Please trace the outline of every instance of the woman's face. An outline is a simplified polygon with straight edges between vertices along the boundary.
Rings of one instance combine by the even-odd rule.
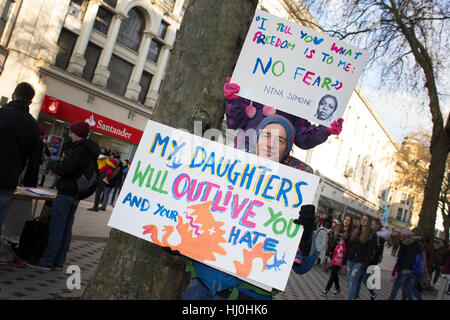
[[[370,219],[366,216],[364,216],[362,217],[360,222],[362,226],[366,226],[368,224],[369,220]]]
[[[348,217],[345,217],[343,222],[344,226],[349,226],[351,223],[351,218],[347,216]]]
[[[318,115],[318,119],[322,120],[326,120],[332,115],[336,108],[336,104],[334,99],[330,97],[326,97],[319,102],[318,111],[317,110]]]
[[[270,123],[262,130],[258,138],[257,145],[257,155],[275,161],[279,162],[282,158],[286,150],[287,146],[287,134],[285,130],[281,124],[277,123]]]
[[[377,221],[373,220],[371,224],[371,228],[376,231],[378,230],[378,225]]]

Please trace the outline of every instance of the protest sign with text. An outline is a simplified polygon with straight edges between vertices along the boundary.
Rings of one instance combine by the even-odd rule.
[[[242,151],[149,120],[143,135],[108,225],[138,237],[178,251],[182,254],[228,273],[235,275],[264,288],[273,288],[284,290],[304,228],[294,222],[302,205],[312,203],[320,177]]]
[[[342,116],[355,86],[367,60],[368,56],[367,52],[347,44],[334,38],[257,9],[230,81],[241,86],[239,96],[261,103],[300,117],[329,127],[330,123]]]

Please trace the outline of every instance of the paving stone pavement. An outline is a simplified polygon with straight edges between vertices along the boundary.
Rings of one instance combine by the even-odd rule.
[[[109,236],[110,229],[107,224],[113,208],[109,205],[106,211],[93,212],[86,210],[92,206],[92,198],[81,201],[77,211],[73,228],[73,238],[64,269],[60,271],[40,271],[24,266],[20,267],[7,264],[0,264],[0,300],[53,300],[76,299],[80,297],[93,275]],[[320,265],[315,265],[310,272],[300,276],[292,271],[285,291],[275,296],[274,300],[344,300],[347,284],[345,275],[340,275],[340,281],[342,293],[338,296],[333,297],[334,287],[330,290],[327,298],[320,295],[328,280],[329,274]],[[391,272],[396,260],[390,256],[390,249],[386,249],[383,260],[380,265],[381,273],[381,290],[376,290],[379,300],[386,300],[390,293],[393,283]],[[81,289],[68,289],[67,283],[71,273],[65,273],[70,265],[80,266],[81,274]],[[422,293],[425,300],[435,300],[437,296],[437,291],[431,292],[426,291]],[[366,286],[361,287],[360,300],[370,300]],[[440,279],[435,287],[439,289],[443,287],[444,279]],[[9,239],[17,243],[19,239]],[[444,298],[449,299],[447,294]]]

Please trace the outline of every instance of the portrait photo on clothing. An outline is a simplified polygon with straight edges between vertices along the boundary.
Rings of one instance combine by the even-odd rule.
[[[323,121],[329,123],[331,123],[339,104],[338,100],[335,96],[328,94],[326,94],[321,97],[318,102],[317,107],[314,111],[313,117],[317,119],[318,120]]]

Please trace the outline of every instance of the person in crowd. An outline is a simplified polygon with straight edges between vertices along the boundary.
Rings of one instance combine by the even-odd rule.
[[[103,150],[101,154],[99,155],[98,160],[98,167],[101,180],[95,193],[94,203],[92,208],[86,210],[91,211],[98,212],[98,209],[105,211],[107,206],[99,208],[99,204],[104,202],[105,197],[106,189],[109,185],[108,177],[111,177],[113,170],[117,165],[118,163],[111,155],[110,150]]]
[[[45,180],[46,176],[49,172],[48,165],[48,161],[51,157],[51,148],[50,144],[46,142],[47,135],[45,131],[46,130],[40,129],[40,137],[43,143],[43,150],[42,154],[41,165],[43,164],[45,168],[43,173],[42,174],[39,186],[43,187]]]
[[[382,225],[380,219],[372,219],[372,232],[369,236],[369,241],[372,240],[372,236],[375,240],[375,245],[372,249],[369,265],[374,266],[378,265],[381,261],[383,256],[384,245],[387,239],[389,239],[390,234]],[[355,291],[355,299],[358,300],[361,286],[361,282],[367,287],[372,301],[377,299],[377,295],[374,289],[367,286],[367,281],[370,275],[365,269],[362,274],[361,279],[358,284]]]
[[[324,213],[320,214],[317,225],[318,228],[322,227],[323,221],[325,220],[326,216],[326,215],[327,214]]]
[[[33,118],[29,112],[29,107],[35,94],[33,87],[29,83],[23,82],[17,85],[12,95],[12,101],[0,109],[0,237],[3,229],[3,223],[15,190],[18,185],[21,174],[24,170],[23,186],[30,187],[36,187],[38,182],[40,162],[42,158],[43,142],[40,138],[40,130],[37,121]]]
[[[120,191],[124,182],[129,169],[129,163],[130,163],[128,159],[127,159],[122,162],[122,167],[120,177],[117,181],[113,190],[112,196],[110,204],[112,205],[110,206],[114,206],[114,202],[116,194]]]
[[[399,248],[401,239],[400,232],[394,232],[392,236],[391,235],[392,243],[392,247],[391,254],[394,258],[395,257]]]
[[[330,276],[327,284],[325,288],[320,295],[327,296],[329,291],[334,283],[336,291],[332,294],[337,297],[341,292],[339,281],[339,271],[343,265],[347,242],[350,237],[352,233],[352,217],[348,215],[344,217],[343,223],[339,223],[338,224],[339,220],[336,221],[336,225],[329,230],[327,234],[327,251],[330,256],[331,254],[331,267]]]
[[[323,227],[327,229],[330,229],[332,226],[333,216],[330,214],[328,214],[324,220],[322,224],[322,228]]]
[[[392,288],[389,300],[395,300],[398,291],[402,286],[402,300],[412,300],[414,292],[413,291],[416,278],[412,271],[416,258],[416,254],[422,253],[423,249],[420,242],[421,238],[413,235],[414,234],[410,229],[404,229],[401,233],[401,238],[397,261],[394,267],[392,274],[394,276],[398,273],[397,277]]]
[[[112,155],[113,158],[110,161],[116,165],[114,169],[109,173],[106,178],[108,183],[105,186],[104,198],[103,200],[102,207],[98,209],[105,211],[106,209],[111,191],[115,194],[120,186],[121,186],[122,174],[123,167],[119,152],[114,152]]]
[[[432,280],[433,286],[438,281],[440,274],[440,270],[444,267],[447,257],[447,242],[444,240],[440,240],[439,243],[439,247],[434,251],[433,256],[432,268],[433,274]]]
[[[94,142],[88,139],[90,125],[85,122],[75,122],[70,125],[70,131],[69,135],[72,140],[72,146],[64,160],[60,162],[52,159],[49,163],[50,170],[57,174],[60,178],[57,184],[57,194],[52,207],[48,242],[45,250],[39,261],[27,261],[26,264],[31,267],[42,270],[62,269],[68,251],[69,251],[72,234],[72,228],[74,221],[74,216],[79,203],[78,195],[79,193],[76,181],[83,172],[89,161],[96,160],[100,151],[100,147]]]
[[[191,274],[191,280],[183,298],[187,300],[248,299],[259,299],[266,300],[271,298],[277,291],[268,292],[241,280],[233,276],[210,267],[196,261],[188,260],[187,269]],[[258,156],[277,161],[281,163],[286,163],[300,170],[304,170],[307,166],[311,172],[311,167],[288,155],[292,149],[295,133],[295,129],[289,120],[279,115],[273,115],[263,119],[257,128],[257,152]],[[300,259],[302,263],[293,265],[294,271],[300,274],[308,272],[312,267],[316,259],[316,251],[314,245],[313,232],[315,221],[315,207],[312,205],[303,205],[299,213],[299,219],[294,220],[295,223],[303,225],[304,230],[300,244],[299,250],[296,257]]]
[[[355,299],[356,289],[361,279],[362,272],[366,270],[369,265],[372,252],[376,244],[376,238],[373,236],[369,236],[372,234],[371,217],[366,214],[361,217],[360,222],[356,229],[353,232],[348,242],[344,263],[347,267],[347,271],[348,287],[345,299],[350,300]]]
[[[122,180],[121,184],[122,186],[124,182],[128,173],[130,166],[131,166],[131,162],[127,159],[126,159],[123,164],[124,170],[123,168],[122,175]]]

